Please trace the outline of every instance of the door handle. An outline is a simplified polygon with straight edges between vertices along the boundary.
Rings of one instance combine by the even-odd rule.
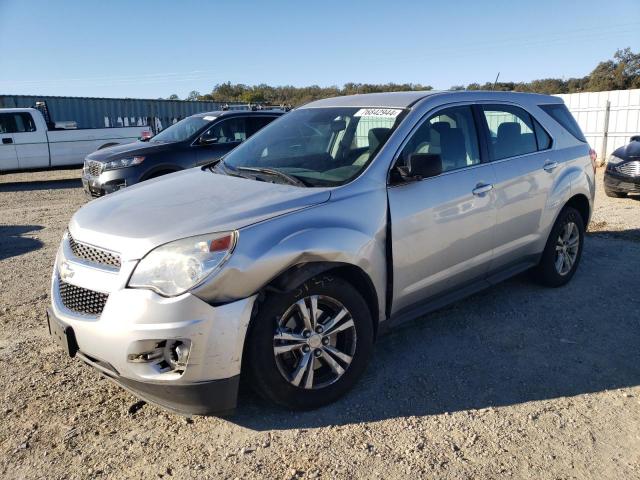
[[[11,138],[2,138],[2,143],[5,144],[11,144],[13,143],[13,139]]]
[[[558,165],[558,162],[552,161],[546,161],[543,166],[543,169],[548,172],[552,172]]]
[[[492,190],[494,185],[490,184],[478,184],[472,191],[473,195],[477,196],[481,196],[486,193]]]

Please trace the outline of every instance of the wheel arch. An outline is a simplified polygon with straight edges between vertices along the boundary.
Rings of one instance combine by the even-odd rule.
[[[140,181],[144,181],[164,175],[171,173],[174,173],[183,169],[182,167],[166,165],[155,167],[145,173],[142,177]]]
[[[576,209],[580,213],[585,229],[587,228],[589,221],[591,213],[591,209],[589,201],[585,194],[580,193],[574,195],[565,203],[565,207],[570,206]]]
[[[379,319],[379,306],[377,293],[373,281],[363,269],[355,265],[341,262],[319,261],[321,262],[311,262],[294,265],[282,273],[263,288],[262,295],[266,295],[269,291],[282,293],[292,291],[310,279],[319,275],[331,275],[339,277],[348,282],[362,295],[370,311],[375,336],[377,335]]]

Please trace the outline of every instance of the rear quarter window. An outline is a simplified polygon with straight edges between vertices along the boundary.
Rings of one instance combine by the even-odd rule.
[[[574,137],[580,141],[586,143],[587,141],[575,119],[564,104],[549,104],[545,105],[539,105],[541,109],[549,115]]]

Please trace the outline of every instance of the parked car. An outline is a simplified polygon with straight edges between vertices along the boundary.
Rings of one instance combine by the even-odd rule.
[[[565,109],[561,99],[542,95],[500,92],[404,92],[349,96],[315,101],[278,119],[213,165],[187,170],[138,185],[84,206],[74,215],[63,238],[52,274],[51,303],[48,316],[51,334],[69,352],[147,400],[180,412],[207,414],[233,410],[241,373],[261,395],[280,405],[297,409],[316,408],[336,400],[355,384],[372,356],[374,340],[383,331],[530,269],[541,283],[555,288],[567,283],[576,272],[583,250],[584,233],[593,209],[595,174],[587,143],[577,138],[544,110],[548,105]]]
[[[631,142],[626,145],[615,150],[607,161],[606,168],[604,174],[604,189],[607,196],[620,198],[627,196],[628,193],[640,193],[640,135],[631,137]]]
[[[148,126],[140,126],[90,129],[77,129],[75,122],[52,122],[48,125],[40,111],[34,108],[2,108],[0,112],[0,171],[13,170],[20,170],[77,165],[81,164],[88,153],[116,145],[128,144],[151,131]]]
[[[97,151],[87,156],[85,161],[82,179],[85,192],[92,197],[99,197],[139,182],[198,165],[209,163],[223,156],[263,127],[284,113],[283,110],[232,110],[210,112],[193,115],[178,122],[146,141]]]

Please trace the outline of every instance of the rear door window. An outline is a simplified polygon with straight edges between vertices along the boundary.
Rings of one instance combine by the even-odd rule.
[[[538,144],[536,138],[534,121],[530,114],[521,108],[508,105],[483,105],[482,109],[486,123],[489,137],[488,143],[491,160],[497,160],[532,153],[538,151]]]
[[[578,124],[572,114],[570,113],[565,104],[548,104],[546,105],[539,105],[541,109],[549,115],[577,139],[582,142],[587,142]]]
[[[277,118],[278,117],[272,116],[258,116],[254,117],[247,117],[248,127],[248,137],[254,134]]]
[[[534,124],[538,150],[546,150],[550,148],[552,144],[552,140],[550,136],[542,126],[534,119],[533,120]]]

